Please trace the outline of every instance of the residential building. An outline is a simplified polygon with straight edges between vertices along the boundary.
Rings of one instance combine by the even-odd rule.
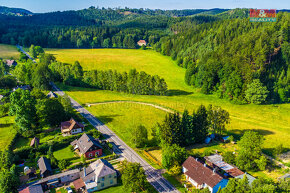
[[[18,89],[27,90],[31,90],[31,89],[30,85],[25,85],[21,86],[18,86],[12,89],[14,90],[12,90],[13,92],[16,91]]]
[[[58,98],[58,95],[51,91],[47,94],[47,98]]]
[[[81,123],[79,123],[72,118],[68,121],[62,122],[61,125],[61,130],[62,134],[66,136],[68,135],[72,135],[76,134],[81,133],[84,131],[84,125]]]
[[[215,155],[206,156],[205,158],[208,165],[214,168],[216,168],[224,171],[225,172],[224,175],[228,177],[239,178],[243,178],[244,175],[246,175],[248,179],[249,183],[250,184],[256,179],[252,176],[246,173],[245,173],[237,168],[237,167],[227,163],[223,161],[223,157],[222,156],[218,154],[213,154]]]
[[[52,170],[50,162],[46,157],[41,157],[38,161],[38,165],[40,172],[41,177],[44,178],[52,174]]]
[[[78,169],[73,169],[75,170],[71,170],[53,175],[49,176],[38,181],[34,184],[32,185],[42,185],[40,186],[44,189],[42,190],[47,190],[51,188],[54,188],[59,186],[63,186],[63,185],[74,181],[75,180],[80,178],[80,170]]]
[[[204,163],[201,162],[196,158],[190,156],[183,164],[182,167],[183,172],[185,175],[187,180],[194,186],[198,189],[208,188],[209,189],[211,193],[216,193],[219,189],[220,188],[225,188],[228,182],[228,179],[226,179],[214,169],[210,167]]]
[[[84,155],[87,158],[93,158],[97,156],[102,156],[102,147],[98,139],[95,139],[91,136],[85,133],[78,139],[73,141],[71,144],[74,148],[74,149],[80,156]]]
[[[32,186],[34,185],[30,186],[24,189],[19,191],[19,193],[43,193],[42,187],[40,185]]]
[[[148,43],[144,40],[140,40],[136,43],[140,46],[144,46],[142,45],[146,46],[147,44]]]
[[[80,174],[81,180],[84,182],[86,191],[90,193],[91,192],[99,190],[113,186],[117,184],[117,172],[113,167],[107,160],[100,159],[90,164],[89,167],[83,169],[83,170]]]
[[[18,65],[16,64],[18,63],[14,60],[6,60],[6,65],[10,67]]]

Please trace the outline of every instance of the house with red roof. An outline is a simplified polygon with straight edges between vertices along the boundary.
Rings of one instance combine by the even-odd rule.
[[[87,158],[94,158],[97,156],[102,156],[102,147],[99,141],[91,136],[84,133],[79,139],[73,141],[71,144],[74,148],[74,149],[80,156],[84,155]]]
[[[182,168],[183,172],[185,175],[187,180],[194,186],[198,189],[202,189],[207,188],[209,189],[211,193],[215,193],[218,192],[219,188],[225,188],[228,182],[228,179],[226,179],[214,169],[203,163],[196,158],[195,158],[191,156],[183,163]]]
[[[84,126],[83,124],[76,121],[72,118],[68,121],[62,122],[61,125],[61,130],[62,134],[66,136],[68,135],[72,135],[76,134],[81,133],[84,131]]]
[[[140,47],[144,45],[145,47],[147,44],[148,43],[144,40],[139,40],[137,43]]]

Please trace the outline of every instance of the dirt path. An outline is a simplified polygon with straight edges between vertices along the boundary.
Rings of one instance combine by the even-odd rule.
[[[154,104],[142,102],[132,101],[112,101],[108,102],[102,102],[96,103],[86,104],[87,106],[91,105],[89,106],[96,105],[108,104],[117,103],[131,103],[140,104],[144,105],[151,106],[157,109],[162,110],[169,113],[174,113],[174,111],[170,109],[156,105]]]

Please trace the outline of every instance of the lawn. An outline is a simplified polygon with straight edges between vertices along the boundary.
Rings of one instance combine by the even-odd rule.
[[[58,85],[81,104],[109,101],[125,100],[126,101],[138,101],[155,104],[179,111],[180,112],[187,108],[191,112],[196,109],[201,104],[206,106],[210,104],[220,106],[230,113],[231,122],[227,127],[228,133],[240,136],[245,130],[255,130],[264,135],[265,139],[264,148],[266,150],[272,151],[275,146],[282,143],[284,147],[290,148],[290,128],[289,124],[290,120],[290,104],[270,105],[236,105],[227,100],[221,99],[214,95],[204,95],[184,83],[184,77],[185,69],[178,67],[169,57],[163,56],[156,52],[151,50],[104,49],[74,49],[66,50],[63,49],[59,50],[49,50],[48,52],[54,54],[59,61],[71,63],[78,59],[85,70],[92,69],[115,69],[121,71],[127,71],[133,67],[140,71],[142,70],[153,75],[157,74],[164,78],[168,84],[169,90],[169,96],[147,96],[135,95],[123,93],[65,86]],[[109,117],[116,112],[125,112],[124,104],[116,104],[113,109],[99,109],[102,107],[93,107],[90,111],[97,116]],[[116,127],[124,128],[124,124],[123,119],[114,116],[115,121],[108,124],[114,131]],[[145,114],[152,113],[148,111],[143,111],[136,114],[133,125],[137,125],[143,121],[139,116],[144,117],[149,117]],[[145,121],[152,123],[163,119],[164,115],[160,113],[160,117],[155,117]],[[128,133],[125,128],[124,133]],[[122,138],[129,134],[124,134]],[[98,110],[93,109],[98,108]]]
[[[15,122],[14,121],[14,117],[10,116],[8,116],[0,118],[0,150],[2,150],[6,149],[13,139],[16,134],[16,132],[13,126]]]
[[[80,161],[80,157],[76,155],[75,154],[75,153],[71,151],[70,146],[70,145],[66,147],[59,150],[53,152],[53,154],[57,160],[60,160],[65,159],[72,162],[73,163],[79,162]]]
[[[162,121],[166,114],[164,111],[157,109],[153,107],[140,104],[132,103],[113,103],[109,104],[104,104],[94,105],[86,108],[105,124],[110,128],[120,137],[130,145],[132,145],[132,129],[136,128],[137,126],[142,125],[146,127],[148,131],[148,136],[150,140],[152,138],[151,133],[151,128],[158,122]]]
[[[12,45],[0,44],[0,58],[5,59],[11,59],[11,58],[15,59],[19,59],[20,54],[17,49],[17,47]]]

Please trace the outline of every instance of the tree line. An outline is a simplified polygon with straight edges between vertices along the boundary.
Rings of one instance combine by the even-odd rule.
[[[167,85],[164,79],[159,77],[158,75],[152,76],[144,72],[143,71],[139,72],[135,69],[131,69],[128,74],[125,72],[121,73],[114,70],[103,70],[105,71],[97,70],[93,70],[84,72],[80,64],[76,61],[73,65],[66,64],[58,62],[52,62],[49,67],[56,81],[60,81],[68,85],[74,86],[78,86],[95,88],[99,89],[130,93],[130,94],[151,95],[165,95],[167,91]]]

